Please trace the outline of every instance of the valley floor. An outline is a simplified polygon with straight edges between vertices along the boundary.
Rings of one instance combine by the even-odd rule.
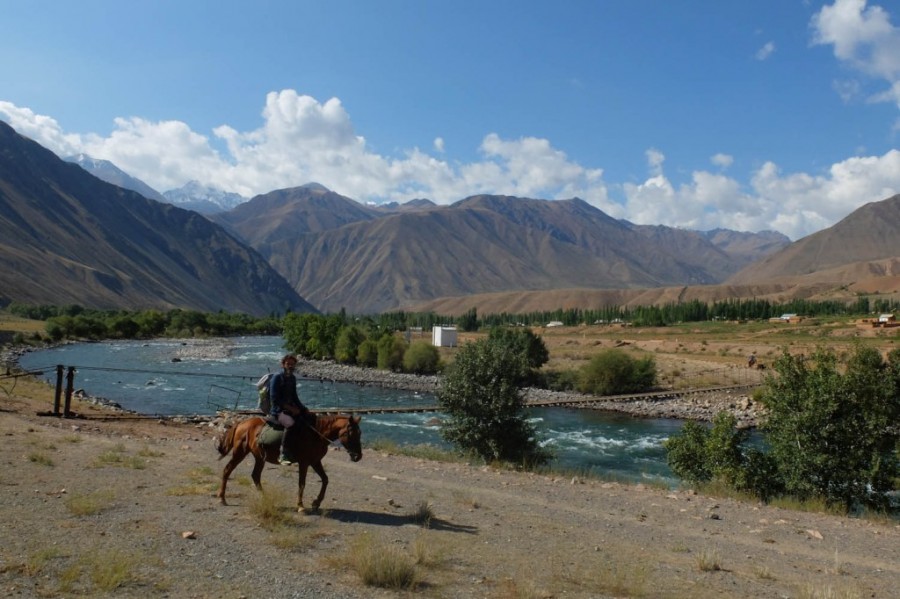
[[[64,419],[38,415],[52,403],[51,390],[36,382],[22,381],[0,393],[0,432],[8,447],[0,461],[0,587],[7,596],[224,597],[688,597],[895,597],[900,584],[900,525],[895,521],[874,521],[795,511],[676,490],[506,471],[455,463],[441,463],[367,450],[361,463],[351,463],[342,451],[332,451],[324,462],[331,480],[321,513],[295,514],[296,468],[267,466],[262,477],[272,508],[265,514],[257,492],[248,483],[251,463],[241,463],[229,488],[229,505],[223,507],[214,496],[223,463],[212,446],[217,429],[209,424],[181,424],[112,413],[82,401],[72,406],[80,418]],[[349,559],[370,553],[414,561],[418,582],[413,591],[393,591],[366,587]],[[307,496],[319,488],[312,474]],[[424,513],[432,516],[426,525],[416,519]]]

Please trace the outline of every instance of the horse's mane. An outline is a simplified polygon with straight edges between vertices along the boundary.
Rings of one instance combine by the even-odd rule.
[[[343,414],[318,414],[316,417],[316,427],[319,431],[331,425],[337,420],[342,419],[349,419],[350,416]]]

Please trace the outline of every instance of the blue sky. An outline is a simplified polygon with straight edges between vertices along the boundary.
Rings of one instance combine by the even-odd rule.
[[[862,205],[900,192],[900,5],[886,0],[631,1],[365,1],[153,2],[0,0],[0,118],[62,156],[81,152],[108,160],[162,192],[193,180],[248,196],[315,181],[363,203],[424,197],[447,204],[478,192],[548,199],[580,197],[619,219],[697,229],[778,230],[795,239],[829,226]]]

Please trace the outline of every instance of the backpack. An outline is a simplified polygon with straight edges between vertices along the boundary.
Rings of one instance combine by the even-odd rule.
[[[270,414],[271,406],[269,391],[269,383],[273,373],[266,373],[257,381],[256,385],[258,392],[258,398],[257,409],[261,412],[266,415]]]

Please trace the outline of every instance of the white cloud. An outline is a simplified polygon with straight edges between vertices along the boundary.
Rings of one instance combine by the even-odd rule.
[[[711,162],[715,165],[722,169],[726,169],[732,165],[734,160],[732,156],[727,154],[721,153],[717,153],[710,158]]]
[[[775,51],[776,47],[773,41],[770,41],[765,44],[756,52],[755,56],[757,60],[763,61],[769,58]]]
[[[645,154],[651,173],[658,175],[662,173],[662,166],[665,160],[664,154],[653,148],[646,150]]]
[[[445,143],[443,137],[436,137],[433,142],[433,146],[436,152],[441,153],[445,152]]]
[[[900,104],[900,30],[891,24],[889,14],[878,5],[867,6],[866,0],[836,0],[834,4],[825,6],[812,18],[813,44],[833,45],[835,57],[867,75],[887,81],[890,88],[872,97],[877,101],[891,101]]]
[[[854,157],[835,164],[823,175],[815,176],[804,173],[783,174],[775,163],[767,162],[754,172],[748,190],[733,178],[704,171],[694,171],[691,182],[676,189],[656,165],[651,165],[649,176],[645,183],[624,185],[626,218],[640,224],[662,224],[704,230],[720,227],[744,231],[779,230],[795,240],[835,223],[863,204],[884,199],[900,192],[900,150],[891,150],[882,156]]]
[[[615,217],[641,223],[708,229],[719,227],[753,231],[775,228],[796,239],[835,223],[865,202],[880,200],[900,192],[900,151],[893,150],[881,156],[855,157],[839,162],[820,174],[782,173],[774,163],[764,163],[745,184],[721,172],[733,164],[732,156],[720,153],[709,158],[718,171],[696,170],[685,185],[675,186],[664,173],[665,153],[653,147],[645,152],[648,174],[644,182],[612,185],[622,200],[612,200],[602,169],[586,167],[572,160],[547,139],[529,137],[508,140],[489,132],[480,143],[480,159],[466,163],[452,162],[416,148],[394,158],[370,151],[364,137],[358,134],[341,102],[335,98],[322,103],[291,90],[267,94],[260,128],[241,132],[225,124],[211,132],[226,148],[216,152],[209,136],[195,132],[183,121],[150,121],[135,117],[114,119],[114,130],[107,136],[65,133],[55,120],[8,102],[0,102],[0,114],[16,129],[62,156],[83,152],[110,161],[163,192],[192,180],[249,196],[315,181],[361,202],[426,198],[445,204],[475,194],[486,193],[550,199],[580,197]],[[436,149],[444,146],[436,138]]]

